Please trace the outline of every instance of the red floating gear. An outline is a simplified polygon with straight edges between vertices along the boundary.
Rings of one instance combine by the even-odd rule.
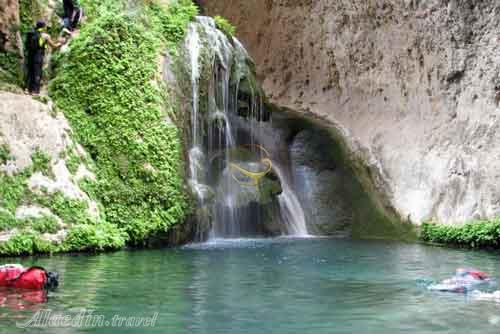
[[[43,268],[39,267],[35,267],[25,268],[21,266],[15,265],[8,265],[0,267],[0,286],[16,288],[22,289],[26,289],[39,290],[44,289],[47,281],[47,273]]]

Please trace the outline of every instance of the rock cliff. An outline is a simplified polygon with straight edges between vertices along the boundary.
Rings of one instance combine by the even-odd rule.
[[[20,37],[19,32],[12,28],[20,25],[19,12],[19,5],[17,0],[2,0],[2,5],[0,8],[0,50],[3,51],[7,50],[10,51],[18,51],[20,48]]]
[[[500,123],[499,115],[500,58],[499,47],[500,2],[492,0],[479,2],[471,0],[416,1],[344,0],[275,0],[199,0],[207,15],[224,15],[237,26],[237,35],[248,48],[257,65],[257,72],[270,99],[274,104],[325,120],[344,140],[354,160],[361,160],[367,169],[362,173],[371,181],[364,184],[377,194],[382,205],[403,219],[419,224],[429,219],[448,224],[459,224],[472,219],[496,218],[500,213]]]
[[[82,188],[84,182],[91,182],[95,180],[95,174],[88,169],[88,156],[84,149],[72,139],[72,132],[65,117],[53,109],[52,104],[37,101],[26,95],[0,92],[0,241],[6,241],[15,236],[21,231],[26,234],[29,229],[39,233],[42,240],[60,242],[65,238],[72,222],[97,221],[102,217],[97,202],[91,199]],[[80,220],[73,216],[77,211],[70,208],[79,207]]]
[[[181,242],[188,238],[190,224],[181,224],[188,220],[190,200],[184,186],[184,163],[182,155],[181,129],[174,121],[181,123],[175,92],[170,95],[169,85],[162,80],[163,60],[173,56],[175,48],[182,42],[188,24],[198,11],[190,1],[176,2],[166,6],[166,1],[100,1],[88,0],[83,3],[87,15],[79,34],[74,34],[65,47],[45,57],[49,64],[43,74],[43,95],[34,97],[22,93],[21,55],[11,50],[0,50],[0,255],[23,255],[27,254],[121,249],[126,244],[136,246]],[[8,7],[2,7],[2,12],[19,10],[21,28],[0,15],[0,27],[6,26],[12,31],[26,32],[37,19],[44,18],[54,39],[62,33],[59,19],[54,13],[61,9],[62,1],[8,1]]]

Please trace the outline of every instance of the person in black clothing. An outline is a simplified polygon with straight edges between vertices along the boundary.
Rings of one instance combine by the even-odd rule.
[[[27,73],[26,88],[30,94],[40,94],[40,86],[42,77],[42,73],[44,61],[45,51],[49,45],[54,48],[59,48],[62,44],[53,42],[46,30],[46,23],[39,20],[33,30],[29,32],[26,40],[27,48],[27,54],[26,61]]]
[[[64,15],[63,18],[64,24],[64,28],[70,32],[77,28],[78,24],[79,24],[83,17],[83,10],[79,4],[78,0],[63,0]]]
[[[63,18],[64,22],[64,26],[66,29],[70,29],[71,27],[71,19],[73,16],[73,15],[75,8],[74,4],[72,0],[63,0],[64,15]]]
[[[71,18],[73,14],[74,8],[75,8],[74,4],[72,0],[63,0],[64,16],[64,18]]]

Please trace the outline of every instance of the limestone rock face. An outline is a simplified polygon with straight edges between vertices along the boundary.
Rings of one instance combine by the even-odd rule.
[[[35,169],[25,183],[28,190],[41,196],[48,196],[58,193],[70,200],[76,200],[86,203],[87,209],[87,214],[91,220],[98,219],[100,215],[97,203],[91,199],[80,187],[79,182],[84,179],[95,180],[95,175],[83,164],[86,154],[82,147],[73,141],[69,124],[62,113],[55,114],[50,103],[45,104],[37,101],[26,95],[0,92],[0,146],[8,148],[8,158],[4,161],[0,161],[0,175],[4,174],[12,178],[34,165],[34,157],[38,152],[46,157],[48,173]],[[10,213],[18,219],[24,219],[28,217],[54,216],[62,225],[66,223],[49,211],[50,210],[31,203],[21,201],[20,206]],[[2,198],[0,198],[0,211],[6,211],[2,206]]]
[[[51,108],[49,105],[36,101],[27,95],[15,94],[4,92],[0,92],[0,141],[8,146],[12,157],[6,164],[1,166],[1,170],[5,171],[10,174],[19,172],[31,164],[31,156],[37,148],[41,149],[53,158],[58,158],[58,154],[71,142],[69,135],[70,128],[65,118],[61,115],[54,117],[49,114]]]
[[[403,219],[419,224],[432,218],[441,223],[459,224],[472,219],[492,218],[500,215],[500,127],[498,91],[500,87],[500,1],[450,0],[437,1],[312,0],[199,0],[208,15],[222,14],[237,26],[237,37],[242,40],[257,64],[257,71],[271,102],[324,120],[341,133],[353,157],[361,159],[367,167],[373,189],[384,204],[394,210]]]

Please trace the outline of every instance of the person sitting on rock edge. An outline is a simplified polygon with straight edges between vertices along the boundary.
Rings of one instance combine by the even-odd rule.
[[[26,63],[27,73],[26,88],[30,95],[38,95],[40,92],[40,88],[42,76],[42,71],[44,62],[45,52],[48,46],[55,48],[59,48],[63,43],[53,41],[46,30],[46,23],[43,21],[38,21],[33,30],[28,33],[26,41],[27,47],[27,52]]]

